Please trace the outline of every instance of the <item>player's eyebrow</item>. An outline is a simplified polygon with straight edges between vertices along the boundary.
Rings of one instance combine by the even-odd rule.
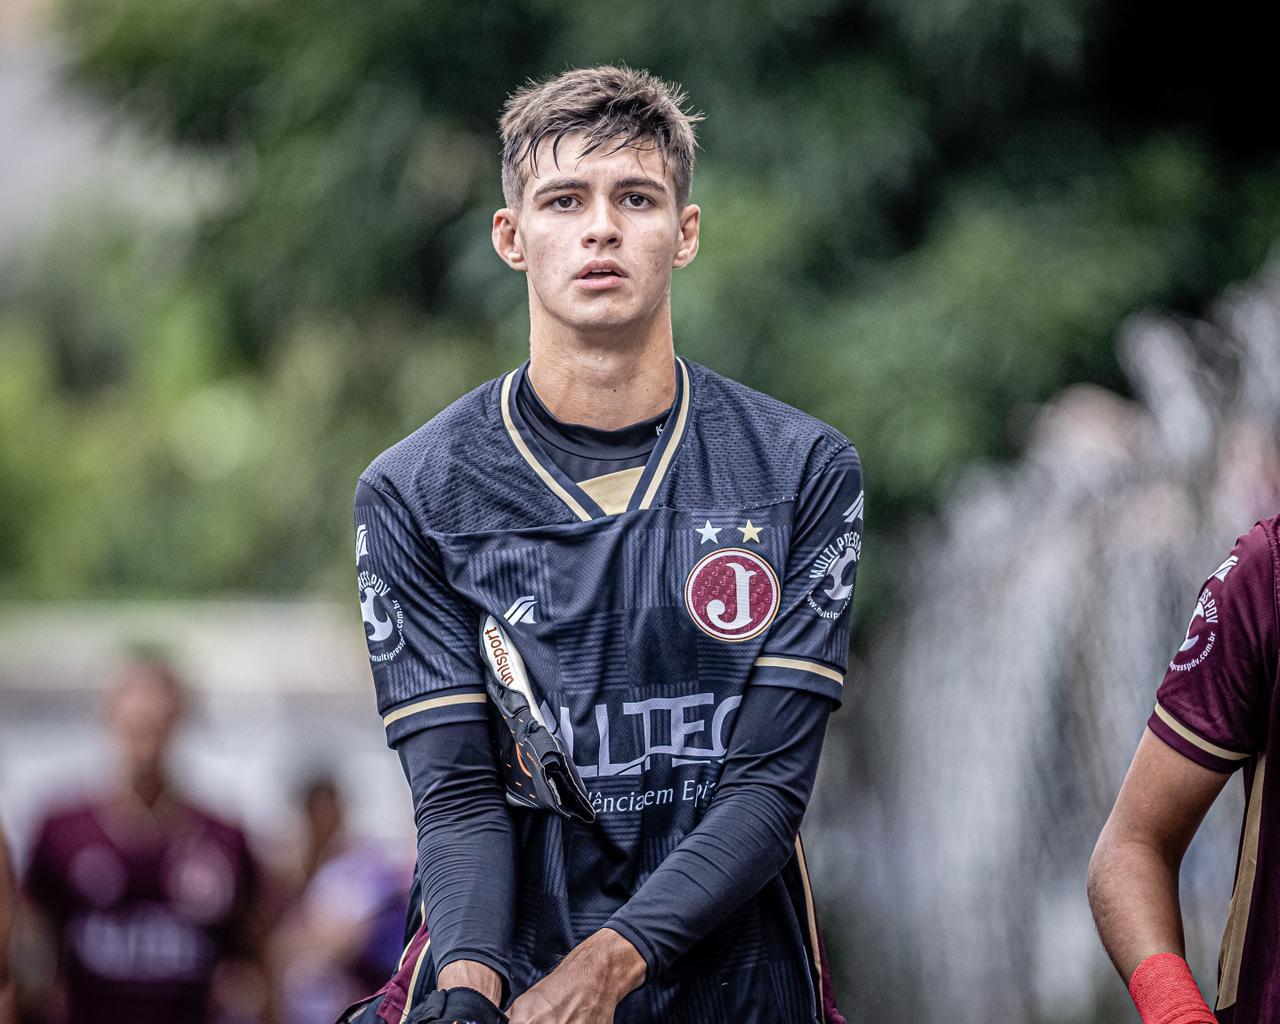
[[[590,184],[583,179],[567,178],[554,178],[539,187],[530,198],[535,200],[549,193],[565,191],[590,191]],[[667,191],[665,185],[658,180],[642,176],[634,176],[619,180],[613,186],[613,191],[619,191],[642,188],[663,194]]]
[[[614,185],[616,191],[641,188],[662,193],[667,191],[664,184],[654,179],[646,177],[629,177],[621,180]]]
[[[531,198],[535,199],[552,192],[577,190],[584,191],[589,189],[588,183],[582,179],[562,178],[554,178],[545,183],[534,192]]]

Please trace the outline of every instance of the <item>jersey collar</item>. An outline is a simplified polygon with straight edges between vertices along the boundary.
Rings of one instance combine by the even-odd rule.
[[[528,370],[528,361],[502,377],[500,403],[504,425],[513,445],[541,482],[582,521],[604,518],[606,514],[596,501],[557,467],[518,408],[516,392]],[[625,511],[650,508],[661,485],[667,477],[676,454],[687,433],[692,400],[688,369],[684,360],[676,356],[676,396],[658,439],[638,480]]]

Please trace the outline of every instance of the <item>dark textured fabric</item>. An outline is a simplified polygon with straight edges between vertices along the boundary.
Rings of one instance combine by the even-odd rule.
[[[723,770],[708,812],[607,924],[636,944],[653,970],[665,969],[775,876],[793,855],[795,839],[812,791],[832,703],[826,698],[798,690],[776,692],[761,688],[749,688],[739,709]]]
[[[494,757],[490,730],[485,722],[460,721],[407,735],[396,747],[412,792],[418,837],[417,878],[431,932],[433,959],[440,968],[460,958],[484,963],[508,979],[516,887],[514,837]]]
[[[1275,766],[1268,764],[1269,739],[1280,727],[1280,703],[1276,699],[1280,654],[1280,627],[1277,622],[1280,539],[1280,519],[1263,521],[1239,539],[1228,557],[1197,591],[1191,619],[1157,693],[1157,705],[1147,724],[1152,732],[1184,756],[1209,769],[1226,773],[1242,767],[1246,801],[1236,879],[1219,965],[1217,1016],[1225,1024],[1268,1024],[1280,1019],[1280,798]]]
[[[548,973],[567,952],[613,917],[711,813],[746,693],[783,704],[797,699],[828,708],[841,701],[848,650],[849,610],[862,533],[861,467],[849,441],[812,418],[698,366],[680,361],[676,399],[626,510],[606,516],[548,457],[514,402],[523,367],[469,395],[372,463],[362,478],[357,554],[375,687],[391,743],[434,734],[483,715],[477,629],[484,614],[504,618],[531,679],[538,707],[578,769],[598,818],[590,826],[511,807],[518,864],[510,970],[517,995]],[[620,1005],[615,1022],[798,1024],[822,1019],[811,901],[799,846],[782,867],[679,955],[655,964],[654,976]],[[421,963],[404,962],[393,987],[409,998],[434,976],[433,947],[421,946]],[[390,993],[378,1012],[395,1015]]]
[[[76,806],[50,816],[40,828],[25,877],[25,893],[50,922],[58,942],[61,973],[66,988],[66,1024],[166,1024],[180,1020],[198,1024],[209,1019],[208,997],[215,968],[236,949],[257,875],[244,836],[239,830],[192,806],[167,801],[152,827],[137,831],[113,804],[104,802]]]

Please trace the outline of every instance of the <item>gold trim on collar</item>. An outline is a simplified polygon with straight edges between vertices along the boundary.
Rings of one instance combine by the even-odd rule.
[[[643,465],[606,474],[578,482],[578,486],[599,505],[606,515],[620,514],[626,510],[644,470]]]
[[[649,509],[658,489],[665,477],[671,461],[681,441],[686,427],[691,401],[691,392],[688,372],[684,361],[677,356],[676,360],[681,374],[681,405],[675,423],[671,429],[671,437],[661,439],[665,446],[664,452],[641,501],[638,508]]]
[[[503,380],[500,403],[504,424],[513,443],[521,455],[547,487],[568,506],[581,521],[590,521],[592,517],[582,506],[548,471],[534,456],[516,427],[509,411],[509,403],[511,399],[511,387],[515,372],[511,371]]]

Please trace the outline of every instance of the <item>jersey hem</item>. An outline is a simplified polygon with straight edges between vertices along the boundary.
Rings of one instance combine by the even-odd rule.
[[[838,705],[842,704],[844,688],[844,673],[824,663],[810,659],[781,655],[763,654],[755,660],[748,685],[769,686],[806,691],[830,698]]]
[[[393,747],[409,736],[430,727],[452,723],[487,720],[489,698],[484,690],[460,690],[412,699],[390,709],[382,718],[389,746]]]

